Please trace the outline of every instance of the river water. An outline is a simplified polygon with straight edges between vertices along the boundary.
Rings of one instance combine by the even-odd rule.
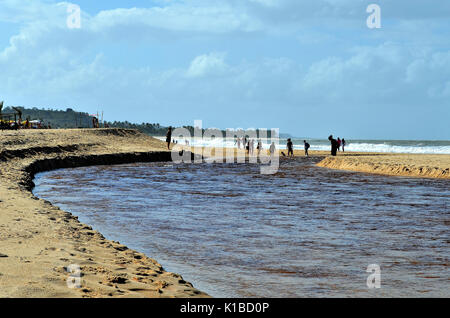
[[[442,180],[380,176],[318,168],[313,164],[318,160],[313,158],[298,158],[294,160],[282,160],[277,175],[260,175],[259,166],[251,164],[180,164],[156,163],[90,167],[60,170],[39,174],[36,179],[35,194],[78,216],[81,222],[88,224],[108,238],[123,243],[156,259],[166,270],[179,273],[196,287],[215,297],[389,297],[393,296],[432,297],[450,297],[449,245],[450,204],[450,181]],[[380,266],[381,288],[367,288],[367,277],[372,274],[365,271],[371,263]]]

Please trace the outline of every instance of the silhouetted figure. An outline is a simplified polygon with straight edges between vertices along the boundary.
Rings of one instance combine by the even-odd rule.
[[[169,126],[168,131],[166,135],[166,141],[168,145],[168,149],[170,150],[170,145],[172,138],[172,127],[170,127]]]
[[[332,156],[336,156],[337,155],[338,143],[336,139],[335,140],[331,134],[328,138],[328,139],[331,143],[331,154]]]
[[[270,147],[270,154],[272,157],[275,153],[276,147],[274,142],[273,141]]]
[[[346,142],[344,138],[342,140],[341,146],[342,144],[342,151],[345,152],[345,148]]]
[[[308,151],[310,147],[310,144],[304,140],[304,146],[305,152],[305,156],[309,156],[309,155]]]
[[[258,140],[257,146],[258,156],[259,156],[262,149],[262,141],[260,140]]]
[[[295,156],[294,155],[293,146],[293,144],[290,138],[287,141],[288,156],[291,157]]]
[[[340,151],[341,144],[341,140],[338,136],[337,141],[338,147],[338,151]]]

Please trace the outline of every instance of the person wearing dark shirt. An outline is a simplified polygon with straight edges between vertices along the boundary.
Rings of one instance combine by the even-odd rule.
[[[168,149],[170,150],[170,144],[172,140],[172,127],[169,127],[168,131],[166,135],[166,141],[168,145]]]
[[[293,144],[290,138],[287,141],[288,155],[289,157],[293,157],[294,155],[293,148]]]
[[[336,156],[337,155],[338,143],[336,139],[335,140],[331,134],[328,138],[328,139],[331,143],[331,154],[332,156]]]
[[[304,147],[305,151],[305,156],[309,156],[309,155],[308,151],[310,147],[310,144],[304,140],[304,145],[305,149]]]
[[[343,137],[341,145],[342,147],[342,151],[345,152],[345,148],[346,142],[344,138]]]

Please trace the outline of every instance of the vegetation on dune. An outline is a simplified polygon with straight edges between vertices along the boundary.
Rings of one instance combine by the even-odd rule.
[[[78,112],[70,108],[63,110],[45,109],[17,107],[16,108],[21,110],[23,120],[40,120],[46,125],[51,125],[52,128],[93,128],[93,118],[89,113],[83,112]],[[105,121],[100,123],[101,128],[105,127],[116,128],[136,129],[146,134],[154,136],[165,136],[169,126],[163,126],[158,123],[132,123],[128,121]],[[194,126],[182,126],[190,132],[191,136],[194,136]],[[13,107],[7,107],[2,110],[3,113],[10,113],[14,112]],[[223,136],[226,136],[226,130],[221,130]],[[266,137],[270,138],[271,135],[269,130]]]

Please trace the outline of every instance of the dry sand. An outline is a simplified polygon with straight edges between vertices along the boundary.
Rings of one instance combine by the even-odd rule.
[[[40,130],[0,131],[0,297],[207,297],[177,274],[167,272],[154,260],[141,253],[129,249],[122,244],[105,239],[101,234],[90,227],[79,222],[77,218],[45,201],[34,197],[31,191],[33,174],[42,170],[83,165],[122,163],[138,161],[168,160],[169,156],[163,143],[133,130],[101,129],[97,130]],[[66,281],[70,274],[65,270],[71,263],[81,266],[81,288],[68,288]]]
[[[412,154],[360,154],[346,153],[344,157],[341,153],[336,157],[327,157],[316,165],[333,169],[344,170],[348,170],[361,172],[397,176],[431,178],[450,179],[450,155]]]

